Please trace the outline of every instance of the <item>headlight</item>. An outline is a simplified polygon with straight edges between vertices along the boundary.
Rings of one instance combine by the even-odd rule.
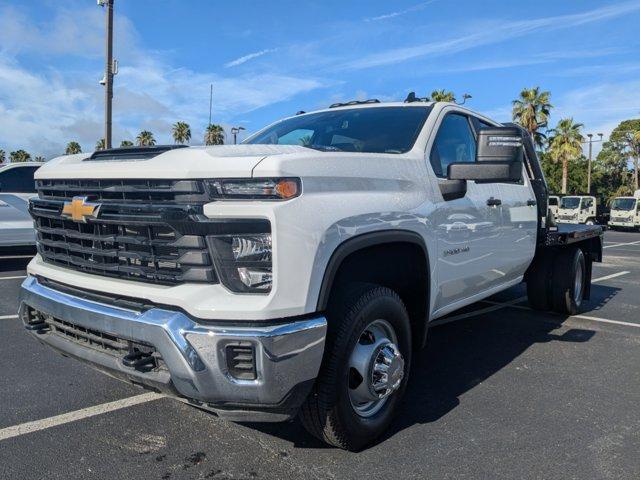
[[[272,250],[271,233],[258,233],[254,234],[235,234],[208,236],[207,238],[210,243],[210,249],[213,254],[217,269],[221,275],[221,281],[226,287],[235,292],[242,293],[267,293],[271,290],[272,282]]]
[[[253,179],[222,179],[206,180],[210,195],[212,199],[255,199],[278,200],[287,200],[299,196],[301,192],[301,183],[299,178],[255,178]]]

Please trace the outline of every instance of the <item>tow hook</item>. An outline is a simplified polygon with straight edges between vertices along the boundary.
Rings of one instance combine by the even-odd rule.
[[[138,351],[133,351],[123,357],[122,361],[123,365],[130,368],[134,368],[138,370],[145,369],[149,369],[155,367],[155,359],[151,353],[149,353]]]

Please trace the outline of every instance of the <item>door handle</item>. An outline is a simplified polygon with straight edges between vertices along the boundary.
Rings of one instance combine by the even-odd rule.
[[[530,199],[527,202],[527,206],[536,206],[537,204],[536,200]]]
[[[493,197],[491,197],[486,202],[488,206],[499,206],[502,204],[501,199],[497,199]]]

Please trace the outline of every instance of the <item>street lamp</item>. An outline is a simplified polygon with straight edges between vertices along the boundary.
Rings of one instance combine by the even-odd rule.
[[[592,144],[595,143],[603,142],[603,134],[601,133],[596,134],[600,137],[599,140],[593,140],[593,134],[588,132],[587,137],[590,139],[586,142],[581,143],[589,143],[588,168],[588,176],[587,193],[591,195],[591,173],[592,151]]]
[[[241,126],[237,127],[232,127],[230,131],[233,136],[234,141],[234,145],[237,144],[237,136],[240,131],[245,130],[245,128]]]
[[[117,63],[113,58],[113,14],[114,0],[97,0],[97,5],[106,8],[106,40],[105,51],[106,55],[105,70],[105,74],[103,79],[99,83],[105,86],[105,131],[104,135],[105,143],[105,148],[111,148],[112,136],[112,110],[113,88],[113,77],[117,72]]]

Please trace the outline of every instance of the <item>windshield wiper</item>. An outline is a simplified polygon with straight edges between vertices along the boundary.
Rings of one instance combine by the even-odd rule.
[[[334,146],[318,145],[303,145],[304,147],[313,149],[315,150],[328,152],[331,151],[343,151],[343,150],[339,148]]]

